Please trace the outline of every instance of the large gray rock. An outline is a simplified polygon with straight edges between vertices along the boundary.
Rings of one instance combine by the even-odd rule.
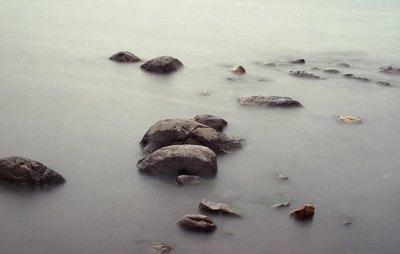
[[[142,159],[138,161],[137,167],[143,172],[161,175],[180,175],[184,174],[189,175],[197,175],[203,177],[207,177],[214,176],[217,172],[217,161],[215,153],[210,149],[204,146],[194,145],[173,145],[159,149]]]
[[[199,123],[206,125],[218,131],[222,132],[224,127],[227,125],[227,121],[219,117],[211,115],[196,115],[192,120]]]
[[[146,62],[140,66],[143,70],[150,72],[163,73],[167,73],[175,71],[182,67],[184,65],[179,60],[170,56],[162,56],[150,60]]]
[[[140,143],[143,145],[143,151],[145,154],[149,154],[162,147],[178,144],[193,144],[202,145],[208,147],[216,153],[229,153],[241,147],[241,141],[228,136],[210,127],[191,120],[179,119],[166,119],[158,122],[151,126],[142,139]]]
[[[126,63],[133,62],[138,62],[142,60],[135,55],[127,51],[121,51],[116,53],[108,59],[118,62]]]
[[[11,157],[4,158],[0,160],[0,182],[19,185],[28,185],[39,186],[60,184],[65,182],[65,179],[58,173],[48,168],[44,165],[36,161],[22,157],[15,156]]]
[[[273,96],[243,96],[238,99],[238,103],[242,105],[253,105],[265,107],[294,107],[301,106],[300,102],[297,101],[289,97]]]

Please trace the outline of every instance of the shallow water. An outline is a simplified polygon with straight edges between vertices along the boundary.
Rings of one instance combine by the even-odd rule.
[[[400,77],[378,73],[377,67],[384,64],[400,65],[399,3],[395,1],[372,1],[362,0],[321,2],[305,0],[295,2],[253,0],[248,2],[230,1],[112,1],[18,1],[0,0],[0,125],[1,141],[0,156],[21,155],[40,161],[65,176],[67,183],[61,187],[43,191],[0,188],[0,253],[122,253],[151,253],[151,241],[163,241],[174,247],[174,253],[398,253],[400,202],[399,198],[399,113]],[[229,123],[226,133],[247,140],[242,150],[218,158],[218,177],[198,186],[181,187],[169,181],[137,173],[136,163],[142,156],[138,143],[147,129],[158,120],[168,118],[191,118],[200,112],[224,117]],[[201,197],[231,203],[243,213],[242,220],[213,216],[219,229],[211,235],[194,234],[182,231],[174,223],[183,214],[196,212]],[[128,50],[145,59],[167,54],[178,57],[186,66],[180,71],[168,76],[152,75],[141,71],[138,64],[123,65],[110,62],[107,58],[118,50]],[[236,100],[240,95],[287,95],[299,100],[304,106],[296,109],[264,109],[237,106]],[[290,70],[333,67],[336,62],[348,62],[352,68],[339,70],[365,76],[374,81],[367,83],[349,80],[336,75],[313,71],[327,80],[299,80],[287,74]],[[317,207],[314,220],[300,224],[287,216],[289,212],[310,201]],[[303,66],[262,67],[256,62],[275,62],[302,57],[308,62]],[[338,124],[334,117],[339,114],[360,115],[364,120],[361,125]],[[248,73],[239,78],[230,73],[228,66],[242,64]],[[290,208],[274,209],[269,205],[291,199]],[[392,87],[379,87],[374,82],[381,79],[390,80]],[[290,180],[283,182],[276,178],[277,173],[288,175]],[[346,217],[352,220],[352,225],[342,225]],[[198,95],[201,90],[210,91],[210,96]]]

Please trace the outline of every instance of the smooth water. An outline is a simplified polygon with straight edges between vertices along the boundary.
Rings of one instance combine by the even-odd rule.
[[[384,63],[400,67],[399,2],[386,0],[318,1],[285,1],[269,0],[236,1],[86,0],[55,1],[45,0],[0,0],[0,157],[19,155],[35,159],[60,172],[68,180],[64,186],[48,190],[23,190],[0,187],[0,254],[85,253],[107,254],[150,253],[153,240],[174,246],[173,253],[247,253],[251,254],[280,253],[398,253],[400,202],[399,195],[400,107],[400,76],[380,74],[376,68]],[[225,118],[229,123],[226,133],[246,140],[243,150],[218,158],[219,175],[203,185],[181,187],[170,181],[137,173],[136,163],[142,156],[138,143],[147,129],[156,121],[167,118],[189,118],[201,113],[213,114]],[[215,233],[207,235],[181,231],[174,222],[185,213],[196,213],[201,198],[231,203],[243,213],[242,219],[213,216],[218,228]],[[139,64],[115,64],[107,58],[118,50],[129,50],[145,60],[162,55],[173,55],[185,63],[185,68],[171,75],[164,76],[148,74],[140,70]],[[336,62],[348,62],[353,68],[339,70],[369,77],[373,82],[366,83],[344,79],[340,76],[313,71],[328,78],[320,81],[295,79],[287,74],[289,70],[333,67]],[[272,95],[289,96],[299,100],[304,107],[295,109],[264,109],[237,106],[236,99],[243,95]],[[287,215],[309,201],[317,207],[314,220],[304,223],[296,222]],[[255,63],[287,60],[304,57],[307,62],[304,66],[263,67]],[[360,115],[364,120],[361,125],[338,124],[334,119],[337,114]],[[229,72],[228,66],[242,64],[248,73],[239,79]],[[288,200],[292,203],[289,208],[273,209],[270,205]],[[392,87],[379,87],[374,81],[384,79],[392,83]],[[287,182],[277,179],[276,174],[289,175]],[[345,218],[352,219],[352,225],[342,225]],[[210,96],[198,95],[201,90],[209,90]]]

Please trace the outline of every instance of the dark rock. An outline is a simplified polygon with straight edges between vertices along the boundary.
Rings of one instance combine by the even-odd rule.
[[[358,76],[354,76],[356,75],[349,73],[345,73],[347,74],[343,74],[343,77],[350,79],[356,80],[364,82],[368,82],[371,80],[369,79],[364,77]]]
[[[244,67],[239,65],[239,66],[234,67],[231,69],[231,73],[232,72],[236,74],[240,74],[238,75],[244,74],[246,73],[246,69],[245,71]]]
[[[142,60],[135,55],[127,51],[121,51],[114,54],[114,55],[109,58],[109,59],[113,61],[126,63],[133,62],[138,62]]]
[[[336,65],[340,67],[348,68],[351,66],[347,63],[341,62],[343,63],[337,63]]]
[[[240,217],[240,215],[233,210],[229,205],[225,203],[221,203],[210,201],[206,199],[202,199],[199,205],[199,209],[206,212],[213,213],[217,213],[227,215]]]
[[[336,74],[340,72],[340,71],[337,70],[332,68],[326,68],[328,69],[324,69],[323,72],[332,74]]]
[[[176,178],[176,182],[179,184],[183,185],[187,185],[198,184],[205,180],[204,179],[198,176],[194,175],[180,175]]]
[[[350,73],[346,73],[341,76],[348,78],[353,78],[354,76],[355,75]]]
[[[314,212],[315,210],[314,206],[310,204],[305,204],[304,207],[298,210],[294,211],[290,213],[291,216],[297,219],[309,219],[313,217],[314,216]]]
[[[168,119],[159,121],[149,128],[149,129],[145,134],[140,143],[144,146],[143,151],[146,155],[162,147],[177,144],[193,144],[202,145],[208,147],[216,153],[228,153],[240,148],[241,148],[241,141],[228,136],[208,126],[191,120],[175,119]]]
[[[305,64],[305,59],[294,59],[296,60],[292,60],[288,61],[288,63],[295,64]]]
[[[301,78],[314,79],[325,79],[321,77],[310,72],[301,70],[297,70],[295,71],[291,71],[290,70],[289,75]]]
[[[65,179],[58,173],[48,168],[44,165],[36,161],[22,157],[13,156],[15,157],[10,157],[4,158],[0,160],[0,182],[19,185],[28,185],[37,186],[54,185],[64,183]]]
[[[210,115],[197,115],[192,119],[190,119],[194,121],[208,126],[218,131],[222,132],[224,127],[227,126],[227,122],[223,119],[216,116]]]
[[[187,230],[201,232],[209,232],[213,231],[217,228],[212,219],[207,216],[200,214],[187,214],[177,221],[177,225]]]
[[[143,172],[161,175],[180,175],[184,174],[191,175],[196,175],[204,177],[209,177],[214,176],[217,172],[217,162],[215,153],[210,149],[208,147],[196,145],[171,145],[157,150],[151,154],[138,161],[137,167]]]
[[[150,72],[161,73],[167,73],[175,71],[182,67],[184,65],[179,60],[170,56],[162,56],[150,60],[141,65],[140,67],[146,71]]]
[[[390,65],[384,65],[386,66],[382,66],[378,68],[380,72],[386,73],[389,74],[400,74],[400,68],[397,68]]]
[[[301,106],[301,104],[297,101],[289,97],[271,96],[244,96],[238,99],[238,103],[242,105],[255,105],[265,107],[292,107]]]
[[[375,83],[382,86],[390,86],[391,85],[388,81],[382,80],[378,81]]]

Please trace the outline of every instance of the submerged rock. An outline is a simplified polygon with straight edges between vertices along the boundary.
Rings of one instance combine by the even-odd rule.
[[[143,172],[160,175],[180,175],[184,174],[191,175],[196,175],[206,177],[214,176],[217,172],[217,161],[215,153],[210,149],[204,146],[194,145],[171,145],[157,150],[144,158],[138,161],[137,167]]]
[[[290,70],[289,75],[301,78],[314,79],[325,79],[321,77],[310,72],[302,70],[297,70],[295,71],[291,71]]]
[[[164,243],[154,243],[153,249],[157,251],[162,254],[165,253],[169,253],[173,248]]]
[[[255,105],[265,107],[296,107],[301,106],[300,102],[297,101],[289,97],[273,96],[244,96],[238,99],[238,103],[242,105]]]
[[[19,185],[28,185],[37,186],[54,185],[64,183],[65,179],[58,173],[48,168],[44,165],[36,161],[27,158],[16,156],[0,159],[0,182]]]
[[[204,96],[210,96],[210,92],[206,90],[202,90],[197,94]]]
[[[218,213],[227,215],[240,217],[240,215],[233,210],[230,205],[229,205],[225,203],[221,203],[210,201],[206,199],[202,199],[199,205],[199,209],[206,212],[214,213]]]
[[[291,212],[290,215],[296,219],[309,219],[313,217],[315,209],[313,205],[309,204],[305,204],[304,207],[298,210]]]
[[[150,72],[161,73],[167,73],[175,71],[182,67],[184,65],[179,60],[170,56],[162,56],[150,60],[146,62],[140,66],[143,70]]]
[[[200,214],[189,214],[185,215],[177,221],[177,225],[187,230],[201,232],[209,232],[213,231],[217,228],[215,224],[212,220],[212,219],[207,216]]]
[[[126,63],[133,62],[138,62],[142,60],[135,55],[127,51],[121,51],[114,54],[114,55],[109,58],[109,60],[110,60],[118,62]]]
[[[348,123],[361,123],[362,121],[362,119],[358,116],[341,115],[337,115],[339,116],[336,116],[336,120],[341,122]]]
[[[295,64],[305,64],[305,59],[294,59],[296,60],[292,60],[288,61],[288,63]]]
[[[327,73],[334,74],[340,73],[341,72],[337,70],[332,68],[326,68],[328,69],[324,69],[323,72]]]
[[[347,73],[343,74],[343,77],[350,79],[352,79],[365,82],[369,82],[370,80],[370,79],[363,77],[359,76],[355,76],[355,75],[350,73]]]
[[[204,179],[198,176],[194,175],[180,175],[176,178],[176,182],[179,184],[183,185],[187,185],[198,184],[204,181]]]
[[[391,85],[388,81],[382,80],[378,81],[375,83],[382,86],[390,86]]]
[[[167,119],[159,121],[149,128],[149,129],[145,134],[140,143],[144,146],[143,151],[146,155],[162,147],[177,144],[196,144],[205,146],[217,153],[228,153],[240,148],[241,148],[241,140],[235,139],[208,126],[191,120],[177,119]]]
[[[231,73],[232,72],[236,74],[245,74],[246,72],[245,68],[243,66],[239,65],[239,66],[234,67],[231,69]]]
[[[268,63],[264,63],[261,65],[268,67],[276,67],[277,66],[276,63],[270,62]]]
[[[351,66],[347,63],[342,62],[340,63],[335,64],[340,67],[348,68]]]
[[[397,68],[390,65],[384,65],[386,66],[382,66],[378,68],[380,72],[386,73],[389,74],[400,74],[400,68]]]
[[[227,126],[227,121],[226,121],[223,119],[216,116],[210,115],[196,115],[192,120],[199,123],[206,125],[218,131],[222,132],[224,127]]]

